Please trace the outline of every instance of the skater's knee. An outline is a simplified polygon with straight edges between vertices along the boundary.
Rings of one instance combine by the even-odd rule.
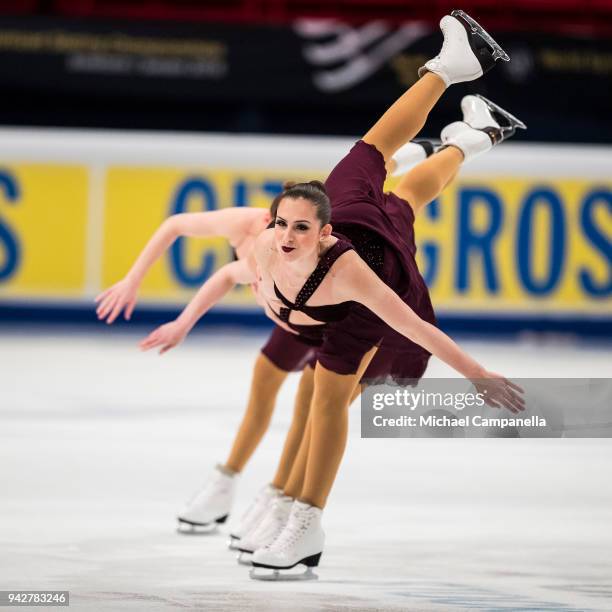
[[[397,148],[396,143],[391,139],[385,137],[384,133],[373,128],[362,137],[362,141],[375,147],[382,155],[386,166],[391,160],[393,154]]]
[[[258,401],[257,398],[251,398],[251,402],[250,402],[245,415],[245,420],[249,422],[250,426],[254,429],[265,431],[270,423],[272,415],[274,411],[275,402],[270,402]]]
[[[437,196],[445,185],[433,175],[424,180],[417,179],[404,181],[393,190],[393,193],[404,200],[409,203],[415,214],[419,211]]]
[[[350,398],[317,397],[319,398],[313,398],[309,414],[319,422],[323,419],[328,422],[331,422],[344,419],[347,413]]]

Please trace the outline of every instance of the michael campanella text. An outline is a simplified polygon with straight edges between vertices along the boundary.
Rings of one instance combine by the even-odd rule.
[[[444,415],[420,415],[420,417],[404,415],[392,418],[377,415],[373,417],[373,426],[380,427],[467,427],[471,426],[478,427],[497,427],[501,428],[510,427],[545,427],[547,423],[545,418],[538,416],[534,416],[523,418],[489,418],[478,415],[461,417],[451,417]]]

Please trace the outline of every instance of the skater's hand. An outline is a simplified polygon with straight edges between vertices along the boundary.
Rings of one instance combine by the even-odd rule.
[[[95,300],[98,305],[96,312],[99,320],[106,320],[107,324],[112,324],[125,308],[124,315],[125,320],[130,320],[137,301],[138,283],[126,277],[98,295]]]
[[[477,378],[471,379],[478,392],[482,394],[486,404],[492,407],[499,408],[506,408],[513,413],[517,414],[525,409],[525,404],[522,395],[524,391],[522,388],[499,374],[486,371]]]
[[[142,351],[146,351],[153,348],[160,346],[161,348],[159,352],[160,355],[164,353],[182,342],[189,330],[182,324],[175,320],[160,326],[148,335],[145,339],[140,342],[139,346]]]

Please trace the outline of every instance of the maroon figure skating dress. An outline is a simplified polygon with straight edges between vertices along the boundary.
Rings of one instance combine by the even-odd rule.
[[[412,308],[418,316],[432,324],[437,323],[426,285],[418,269],[415,258],[416,248],[414,237],[414,213],[409,203],[392,193],[384,193],[383,188],[386,173],[383,155],[372,145],[359,141],[332,171],[325,184],[332,204],[331,225],[338,242],[323,255],[319,264],[296,298],[295,303],[291,303],[275,288],[278,296],[285,306],[277,316],[291,328],[305,337],[310,344],[316,346],[316,359],[324,367],[339,374],[354,374],[365,353],[375,345],[379,347],[362,378],[363,382],[376,382],[390,378],[399,382],[422,377],[431,353],[392,329],[366,307],[356,302],[310,308],[306,303],[337,258],[352,247],[376,274]],[[312,326],[294,325],[289,322],[290,310],[301,310],[322,324]]]

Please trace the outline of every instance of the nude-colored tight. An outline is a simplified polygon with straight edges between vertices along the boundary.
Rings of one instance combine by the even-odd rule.
[[[274,365],[264,354],[260,353],[256,360],[253,373],[248,404],[229,456],[224,467],[232,472],[241,472],[253,453],[267,429],[273,412],[278,392],[289,373]]]
[[[260,353],[255,363],[248,404],[229,456],[223,467],[230,473],[238,473],[243,470],[268,428],[274,408],[278,392],[289,373],[274,365],[266,356]],[[272,482],[273,486],[282,490],[287,482],[306,429],[314,385],[314,369],[307,365],[302,372],[295,399],[292,422],[288,431],[276,473]]]
[[[382,116],[365,135],[363,139],[366,143],[374,145],[383,156],[387,164],[391,163],[393,154],[405,143],[415,138],[424,125],[428,115],[445,90],[444,82],[435,74],[427,73],[400,97]],[[394,191],[399,196],[407,200],[416,212],[434,199],[455,176],[463,159],[463,153],[454,147],[448,147],[430,157],[416,166],[403,176]]]
[[[348,408],[361,391],[360,380],[378,347],[374,347],[364,355],[356,373],[349,375],[338,375],[317,363],[314,372],[314,386],[309,418],[307,427],[290,475],[284,488],[285,494],[318,507],[324,507],[328,495],[331,489],[345,449],[348,429]]]
[[[348,426],[348,406],[357,389],[360,378],[377,349],[373,347],[364,357],[357,372],[348,376],[335,373],[317,363],[314,376],[314,386],[308,427],[295,461],[294,466],[284,490],[286,494],[320,508],[324,507],[331,489],[345,449]],[[415,137],[423,126],[430,111],[445,90],[445,84],[435,75],[428,73],[395,102],[366,134],[363,139],[366,143],[374,145],[387,161],[399,147]],[[395,192],[409,202],[416,211],[436,197],[455,175],[463,159],[463,154],[457,149],[449,147],[432,156],[414,168],[402,178]]]
[[[296,397],[293,419],[273,484],[288,495],[321,508],[325,506],[345,449],[348,427],[348,407],[361,391],[359,382],[377,348],[373,347],[364,357],[356,373],[349,375],[336,374],[317,363],[315,369],[305,367]],[[445,90],[443,82],[435,75],[427,73],[395,102],[363,137],[364,141],[375,146],[387,161],[399,147],[416,136],[424,124],[430,111]],[[278,391],[287,374],[277,368],[261,354],[256,364],[249,404],[226,466],[236,472],[241,471],[267,429]],[[394,192],[411,204],[415,212],[434,199],[455,176],[463,159],[463,154],[457,148],[449,147],[431,156],[402,177]]]

